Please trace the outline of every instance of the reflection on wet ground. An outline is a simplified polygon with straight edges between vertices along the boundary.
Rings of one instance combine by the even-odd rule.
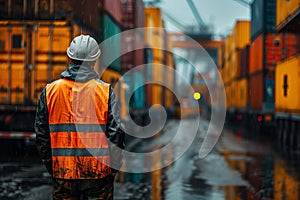
[[[199,159],[197,155],[205,134],[203,126],[207,126],[207,122],[202,121],[196,138],[188,150],[177,160],[172,164],[162,169],[149,173],[140,174],[130,173],[119,173],[119,185],[131,183],[138,185],[142,184],[148,192],[144,194],[141,199],[166,200],[186,200],[201,199],[222,200],[243,199],[266,200],[270,199],[281,200],[287,199],[296,200],[300,199],[300,167],[299,153],[295,152],[285,152],[276,148],[274,135],[270,135],[262,137],[254,133],[229,128],[225,128],[216,146],[210,154],[204,159]],[[168,131],[160,133],[160,137],[148,141],[139,146],[135,146],[135,151],[149,151],[160,148],[163,143],[171,140],[167,139]],[[174,159],[172,154],[176,154],[176,146],[171,146],[169,157],[155,157],[152,161],[156,163],[162,162],[166,159]],[[118,199],[123,199],[119,193]],[[175,122],[173,126],[177,126]],[[188,134],[188,129],[185,134]],[[169,135],[173,136],[170,132]]]
[[[155,167],[163,167],[160,169],[145,173],[133,173],[119,172],[115,185],[115,199],[164,200],[252,200],[300,200],[300,152],[288,152],[283,148],[278,148],[275,135],[259,135],[244,129],[230,128],[225,128],[216,146],[210,154],[204,159],[199,159],[198,152],[203,140],[208,125],[208,121],[202,120],[196,138],[190,136],[189,119],[184,122],[185,130],[176,143],[167,146],[178,131],[178,121],[169,121],[162,132],[151,139],[136,140],[128,145],[128,149],[133,152],[150,152],[165,147],[169,148],[162,154],[156,154],[147,160],[141,153],[141,162],[136,164],[137,168],[150,163]],[[35,151],[21,146],[17,152],[15,146],[11,144],[4,146],[0,144],[0,199],[11,200],[15,199],[38,200],[46,200],[51,199],[51,180]],[[176,158],[188,140],[193,140],[192,144],[178,160]],[[164,163],[173,163],[164,167]]]

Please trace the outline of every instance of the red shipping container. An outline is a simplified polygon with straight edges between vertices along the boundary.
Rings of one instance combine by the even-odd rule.
[[[139,28],[144,27],[144,4],[142,0],[126,0],[122,2],[122,8],[123,14],[122,25],[124,29],[135,28]]]
[[[274,90],[274,71],[268,71],[262,72],[264,71],[260,71],[250,75],[249,80],[249,96],[250,108],[254,110],[267,111],[273,111],[274,109],[274,97],[275,99]]]
[[[128,70],[134,67],[140,66],[140,65],[144,64],[144,41],[143,34],[138,32],[139,31],[126,31],[128,32],[124,32],[121,36],[121,40],[122,51],[128,52],[126,54],[122,55],[121,60],[121,68],[124,70]]]
[[[298,53],[299,39],[298,35],[287,33],[283,33],[279,34],[275,33],[264,33],[260,35],[252,42],[250,47],[249,74],[266,69],[269,67],[272,71],[278,62],[284,59],[286,59],[297,54]]]
[[[122,24],[122,7],[121,0],[101,0],[99,4],[97,4],[101,6],[99,7],[105,10],[103,11],[105,11],[111,15],[116,22],[120,25]],[[103,3],[103,5],[100,4]]]
[[[76,22],[80,22],[78,23],[83,24],[86,25],[84,26],[96,33],[100,31],[99,28],[100,20],[99,7],[97,7],[99,0],[89,0],[89,2],[88,3],[84,1],[71,1],[74,17]]]
[[[257,110],[261,110],[262,109],[263,97],[263,76],[262,72],[254,75],[250,76],[249,81],[249,97],[250,107],[253,109]]]

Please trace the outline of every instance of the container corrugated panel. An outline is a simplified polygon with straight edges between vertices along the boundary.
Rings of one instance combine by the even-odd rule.
[[[119,25],[122,24],[122,7],[121,0],[101,0],[103,1],[99,1],[104,3],[103,7],[105,11],[109,13],[112,17]]]
[[[228,36],[225,42],[225,60],[228,60],[230,57],[232,53],[233,49],[233,38],[232,34]]]
[[[299,94],[300,88],[300,56],[297,56],[292,58],[278,64],[276,68],[276,111],[281,112],[283,112],[300,113],[300,92]]]
[[[262,69],[271,68],[275,68],[276,64],[280,61],[290,57],[296,55],[299,50],[299,36],[294,34],[284,33],[279,34],[275,33],[265,33],[260,35],[251,43],[250,50],[249,73],[251,74],[257,71],[261,71]]]
[[[284,0],[277,0],[276,18],[276,25],[279,26],[284,23],[285,23],[286,20],[291,20],[287,18],[291,17],[289,16],[294,16],[295,13],[299,11],[300,7],[300,0],[288,0],[290,1]]]
[[[233,80],[232,82],[231,80],[230,88],[231,86],[230,95],[231,103],[231,107],[236,109],[236,108],[240,107],[237,105],[239,104],[238,93],[239,89],[238,91],[239,85],[238,80]]]
[[[166,87],[169,89],[166,89],[166,97],[165,104],[166,108],[170,108],[174,103],[174,97],[172,92],[170,91],[174,91],[175,87],[174,89],[175,74],[173,73],[168,73],[163,74],[165,75],[164,79],[166,84]],[[171,68],[175,70],[175,65],[173,55],[171,52],[167,52],[167,61],[166,65]]]
[[[101,4],[99,5],[98,6],[99,0],[89,0],[89,2],[88,3],[84,1],[71,1],[72,5],[73,13],[73,17],[76,22],[81,25],[83,24],[83,25],[91,31],[94,33],[91,35],[96,35],[96,38],[100,43],[103,38],[101,36],[101,32],[103,32],[103,28],[99,26],[102,22],[101,23],[101,18],[100,11],[102,8]]]
[[[232,53],[231,60],[231,68],[230,70],[231,74],[231,78],[232,80],[240,77],[240,53],[241,51],[237,49]]]
[[[144,39],[142,33],[141,35],[138,31],[132,32],[127,32],[129,31],[123,33],[121,36],[121,44],[122,50],[129,52],[121,56],[121,67],[123,70],[127,70],[140,65],[144,64]]]
[[[262,109],[263,99],[263,73],[261,72],[262,73],[258,73],[249,77],[249,99],[250,107],[251,109],[260,110]]]
[[[258,71],[262,70],[263,66],[263,57],[264,53],[263,51],[264,45],[263,47],[264,42],[264,38],[263,35],[260,35],[251,43],[250,50],[249,71],[249,74],[251,74],[257,71]]]
[[[256,0],[252,3],[251,8],[251,41],[253,41],[257,36],[266,31],[271,32],[275,32],[276,30],[276,0]]]
[[[127,29],[128,28],[140,28],[144,27],[144,4],[142,0],[124,0],[126,1],[122,1],[122,12],[123,10],[122,24],[123,28]]]
[[[103,50],[103,55],[110,57],[112,56],[116,58],[109,66],[111,68],[117,71],[120,71],[121,67],[120,55],[121,41],[121,37],[119,33],[121,32],[121,28],[109,15],[105,14],[104,13],[103,19],[104,17],[103,32],[103,38],[106,39],[111,37],[114,36],[114,39],[111,44],[107,45],[105,45],[105,50]],[[101,58],[100,61],[101,63]]]
[[[60,24],[55,24],[51,27],[48,25],[38,27],[36,33],[36,41],[33,41],[32,45],[36,52],[35,55],[36,55],[33,59],[36,64],[35,69],[36,69],[32,78],[32,92],[31,90],[32,98],[36,103],[40,93],[47,83],[59,78],[61,73],[66,69],[68,61],[66,50],[69,45],[71,41],[72,35],[72,27],[65,23],[64,25]]]
[[[248,45],[246,46],[241,50],[240,55],[240,70],[239,74],[240,72],[240,77],[246,77],[248,75],[249,65],[249,60],[250,46]]]
[[[257,110],[264,111],[273,111],[274,109],[274,98],[275,100],[274,91],[275,82],[274,79],[274,70],[273,72],[271,71],[263,73],[262,71],[254,74],[250,75],[249,80],[249,98],[250,108]]]
[[[0,98],[1,104],[22,104],[24,101],[26,89],[25,80],[25,76],[26,72],[24,60],[25,61],[26,46],[25,48],[24,43],[26,39],[26,35],[22,27],[10,27],[2,26],[0,29],[1,30],[0,39],[2,45],[0,52],[0,66],[1,70],[0,77]],[[11,30],[9,35],[9,29]]]
[[[237,107],[240,109],[246,109],[248,104],[248,82],[247,78],[243,78],[243,79],[238,80],[238,97],[237,95],[238,102]]]
[[[229,84],[225,85],[226,100],[226,108],[229,109],[230,108],[232,104],[231,101],[232,101],[231,96],[231,86],[232,85]]]
[[[245,47],[246,45],[250,43],[250,21],[237,21],[233,30],[233,43],[234,49],[241,49]]]

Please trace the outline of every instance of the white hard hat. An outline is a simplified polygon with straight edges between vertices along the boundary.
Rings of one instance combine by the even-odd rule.
[[[99,48],[97,41],[95,39],[88,35],[82,35],[75,37],[70,44],[70,45],[67,49],[67,53],[68,57],[75,60],[86,61],[93,61],[100,57],[101,51]]]

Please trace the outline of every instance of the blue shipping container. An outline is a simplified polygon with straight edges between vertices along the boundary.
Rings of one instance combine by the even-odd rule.
[[[251,41],[252,41],[259,35],[264,32],[275,32],[276,30],[276,0],[254,0],[254,1],[251,6]]]

